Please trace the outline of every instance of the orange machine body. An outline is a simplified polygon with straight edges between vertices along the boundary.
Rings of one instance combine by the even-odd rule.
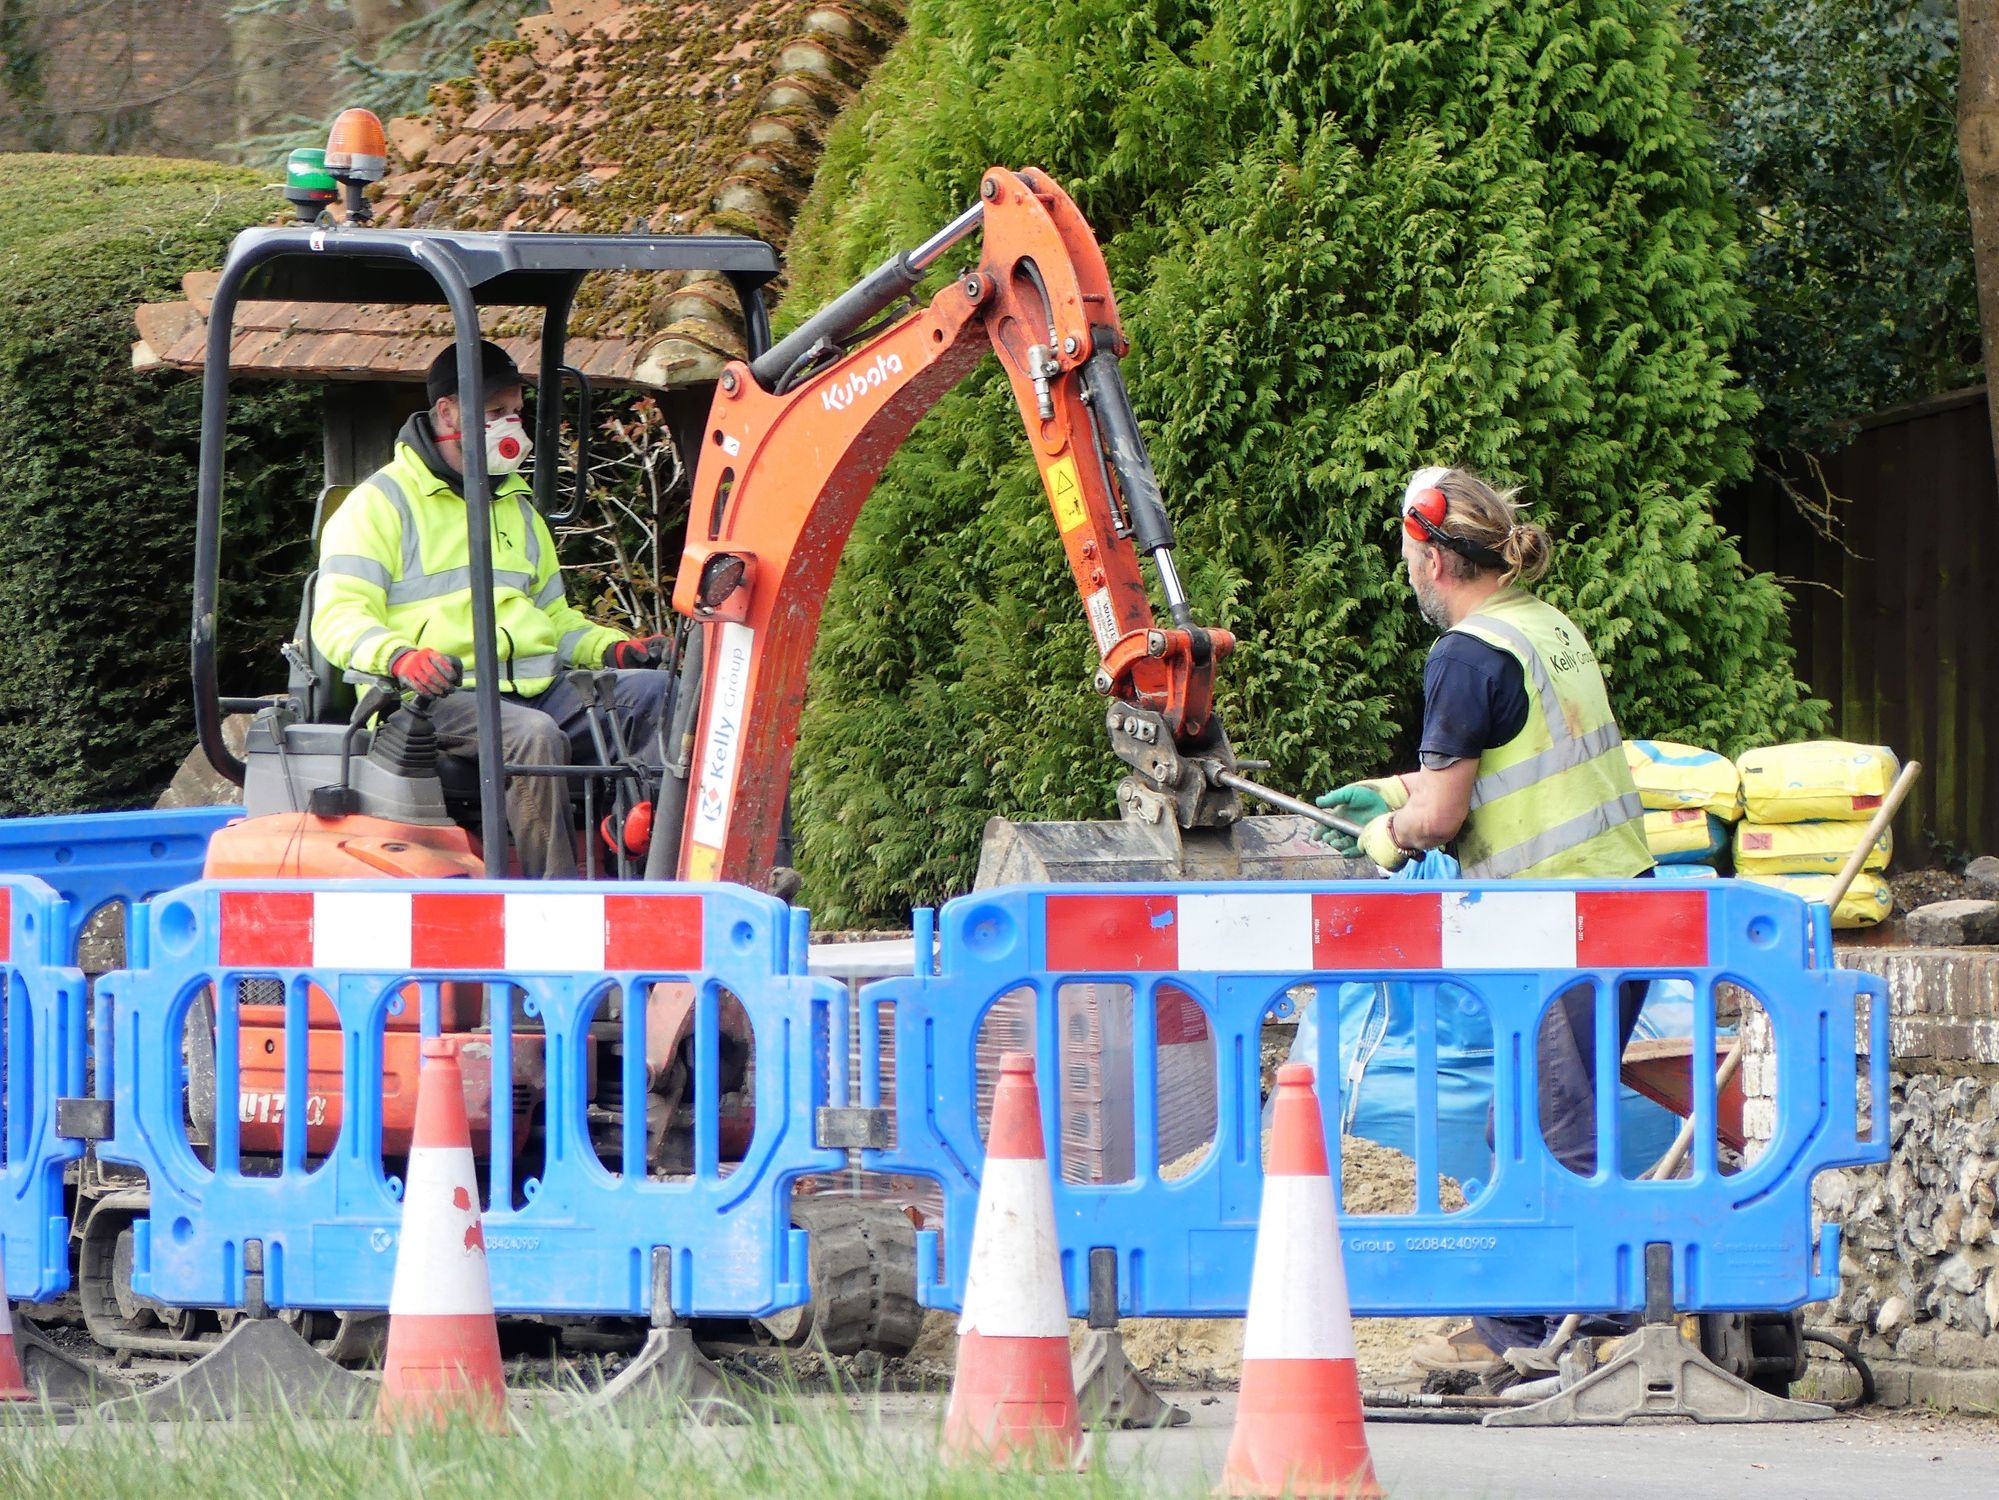
[[[210,839],[204,874],[212,879],[470,878],[483,873],[475,842],[457,825],[408,824],[367,816],[321,818],[306,814],[277,814],[230,823]],[[239,1113],[241,1149],[248,1154],[276,1154],[282,1147],[285,1105],[284,1005],[248,1003],[240,1011]],[[334,1003],[314,985],[308,991],[306,1150],[315,1157],[333,1150],[343,1118],[343,1037]],[[383,1043],[383,1150],[391,1156],[407,1154],[413,1128],[420,1050],[420,987],[411,982],[385,1017]],[[439,1023],[442,1034],[457,1037],[467,1059],[490,1058],[490,1042],[474,1034],[482,1024],[482,986],[468,982],[439,985]],[[541,1037],[527,1032],[514,1037],[514,1140],[520,1142],[544,1072]],[[492,1117],[491,1067],[474,1065],[464,1068],[467,1113],[477,1142],[485,1142]]]
[[[724,369],[703,433],[674,605],[705,628],[705,673],[678,870],[682,878],[763,884],[774,862],[808,667],[828,587],[857,516],[885,465],[923,414],[991,351],[1008,372],[1098,653],[1098,691],[1161,714],[1175,741],[1196,741],[1210,729],[1212,668],[1235,644],[1229,633],[1160,626],[1076,375],[1100,347],[1124,350],[1110,278],[1097,240],[1071,199],[1042,172],[993,169],[982,179],[983,227],[978,268],[952,280],[924,306],[782,392],[766,391],[743,361]],[[703,604],[700,587],[710,564],[723,555],[742,561],[742,582],[724,602]]]

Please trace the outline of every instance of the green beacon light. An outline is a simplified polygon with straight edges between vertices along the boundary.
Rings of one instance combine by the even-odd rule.
[[[327,170],[324,150],[313,148],[294,149],[288,157],[283,196],[292,204],[301,223],[316,224],[323,211],[337,199],[338,191],[334,178]]]

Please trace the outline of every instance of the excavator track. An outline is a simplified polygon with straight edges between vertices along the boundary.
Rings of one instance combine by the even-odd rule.
[[[100,1348],[112,1354],[195,1360],[212,1349],[242,1316],[236,1309],[177,1308],[140,1296],[131,1285],[134,1223],[149,1214],[150,1196],[145,1188],[125,1188],[97,1198],[90,1203],[77,1250],[76,1299],[87,1333]],[[347,1366],[363,1365],[377,1356],[386,1333],[386,1316],[376,1312],[350,1313],[309,1310],[283,1310],[276,1314],[329,1359]]]
[[[919,1336],[924,1311],[916,1299],[916,1232],[909,1218],[892,1204],[799,1195],[793,1199],[792,1223],[809,1234],[808,1281],[812,1300],[802,1306],[785,1310],[757,1322],[767,1336],[785,1347],[822,1346],[830,1354],[847,1355],[869,1348],[891,1357],[907,1353]]]

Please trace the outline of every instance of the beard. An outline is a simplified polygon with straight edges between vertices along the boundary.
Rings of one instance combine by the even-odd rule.
[[[1431,587],[1425,581],[1411,580],[1420,614],[1427,623],[1441,631],[1449,629],[1451,622],[1444,600],[1440,592]]]

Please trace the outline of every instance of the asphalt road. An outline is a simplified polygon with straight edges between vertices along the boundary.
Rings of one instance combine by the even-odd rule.
[[[1493,1430],[1467,1425],[1370,1420],[1368,1434],[1378,1476],[1395,1500],[1565,1500],[1739,1500],[1739,1496],[1783,1500],[1995,1500],[1999,1495],[1999,1420],[1929,1419],[1913,1416],[1875,1416],[1815,1423],[1750,1426],[1649,1425],[1607,1429]],[[1193,1416],[1191,1425],[1168,1432],[1118,1434],[1109,1439],[1107,1460],[1158,1477],[1172,1490],[1219,1478],[1234,1413],[1234,1395],[1177,1397]]]

